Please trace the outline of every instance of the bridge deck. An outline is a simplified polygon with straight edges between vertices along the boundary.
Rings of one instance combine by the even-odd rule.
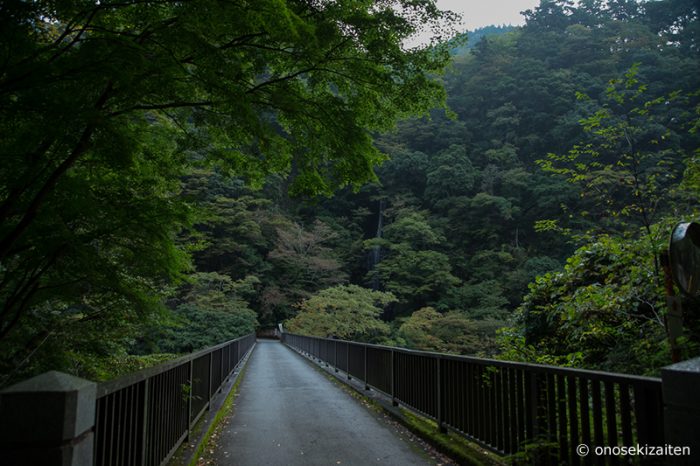
[[[390,426],[371,413],[291,350],[278,342],[259,340],[247,365],[246,373],[240,387],[232,418],[222,433],[215,456],[216,464],[227,465],[365,465],[369,464],[420,465],[431,464],[428,459],[395,434]]]

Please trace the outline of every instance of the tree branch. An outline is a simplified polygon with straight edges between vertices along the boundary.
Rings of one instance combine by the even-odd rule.
[[[96,119],[93,118],[93,121],[89,122],[80,137],[78,141],[69,155],[51,174],[30,202],[22,217],[12,230],[0,240],[0,261],[5,259],[9,254],[14,244],[26,230],[36,217],[40,207],[48,195],[53,189],[60,179],[89,148],[91,139],[97,127]],[[112,83],[109,82],[95,104],[95,110],[100,110],[105,105],[111,94],[112,90]]]

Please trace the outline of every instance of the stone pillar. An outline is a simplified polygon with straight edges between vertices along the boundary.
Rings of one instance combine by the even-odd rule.
[[[50,371],[10,387],[0,392],[0,456],[3,465],[50,466],[72,466],[93,465],[93,445],[96,399],[96,383],[55,371]]]
[[[676,447],[690,447],[691,456],[676,456],[667,458],[669,464],[680,465],[697,465],[700,457],[700,436],[697,431],[700,418],[700,357],[665,367],[661,370],[664,407],[664,420],[665,440],[666,444]]]

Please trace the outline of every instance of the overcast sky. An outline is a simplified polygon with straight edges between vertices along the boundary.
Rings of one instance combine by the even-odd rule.
[[[525,23],[519,12],[533,8],[540,3],[539,0],[437,0],[438,6],[444,10],[451,10],[462,15],[463,18],[462,23],[463,29],[471,30],[492,24],[499,25],[504,24],[521,25]]]

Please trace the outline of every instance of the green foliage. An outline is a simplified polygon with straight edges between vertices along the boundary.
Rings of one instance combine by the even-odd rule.
[[[316,291],[345,281],[345,275],[335,253],[326,245],[337,236],[328,226],[317,220],[308,230],[296,223],[287,223],[277,228],[275,245],[268,255],[268,260],[274,268],[275,278],[263,293],[261,305],[262,316],[268,323],[275,324],[293,315],[293,306]]]
[[[433,78],[449,60],[449,46],[434,40],[431,46],[406,50],[401,44],[414,33],[427,27],[435,38],[450,36],[456,16],[436,8],[433,0],[341,3],[267,0],[239,3],[198,0],[190,2],[41,1],[4,3],[0,27],[4,39],[0,48],[0,151],[3,160],[0,175],[0,372],[13,371],[53,343],[53,350],[82,337],[98,346],[111,335],[81,331],[99,320],[108,328],[122,327],[122,342],[138,333],[137,326],[161,312],[167,292],[189,270],[188,252],[200,250],[195,262],[203,271],[227,274],[241,280],[263,261],[270,237],[256,228],[254,198],[238,199],[227,185],[217,197],[197,189],[211,182],[211,173],[234,176],[260,188],[270,174],[281,174],[291,193],[317,195],[376,179],[372,168],[385,158],[373,144],[371,132],[390,129],[398,117],[424,112],[444,99],[444,91]],[[178,243],[176,237],[196,223],[200,233]],[[239,262],[246,262],[246,273],[235,271]],[[54,359],[54,368],[74,369]]]
[[[455,19],[430,0],[327,2],[264,0],[253,2],[50,2],[8,3],[0,20],[4,41],[0,49],[0,302],[0,383],[51,368],[102,378],[110,368],[135,365],[134,353],[189,350],[285,320],[321,335],[403,343],[445,351],[492,354],[494,330],[519,306],[530,282],[535,282],[512,327],[500,333],[506,358],[647,372],[660,365],[665,353],[655,256],[672,220],[693,219],[698,215],[700,118],[697,4],[689,0],[647,2],[547,1],[525,13],[525,27],[485,29],[464,49],[462,36],[446,43]],[[405,48],[406,38],[424,26],[435,34],[430,47]],[[395,297],[390,299],[346,283],[368,284]],[[687,354],[693,354],[694,328],[685,337]],[[447,99],[450,109],[429,109]],[[452,67],[440,75],[452,52]]]
[[[403,346],[423,350],[469,355],[492,356],[497,349],[495,341],[496,329],[502,326],[504,322],[493,320],[472,320],[463,314],[455,311],[442,314],[430,307],[426,307],[413,312],[410,317],[403,321],[397,332],[397,340]]]
[[[413,309],[432,303],[448,288],[459,283],[458,279],[451,274],[451,266],[447,254],[431,249],[437,247],[444,240],[428,223],[423,213],[406,209],[398,211],[396,220],[384,229],[384,239],[380,241],[374,240],[365,243],[368,248],[378,245],[385,247],[387,251],[386,257],[367,275],[371,278],[377,277],[384,288],[395,295],[400,303],[400,313],[405,309]]]
[[[505,351],[502,356],[510,359],[563,364],[621,372],[642,373],[655,373],[662,366],[671,362],[664,323],[665,307],[663,289],[656,276],[648,242],[642,234],[636,239],[602,236],[577,250],[567,261],[564,271],[545,274],[533,283],[516,317],[517,328],[501,332],[500,341]],[[689,327],[686,343],[687,357],[694,352],[698,336],[694,328]],[[653,229],[668,230],[668,224],[654,225]],[[655,245],[656,250],[666,246],[660,242]]]
[[[622,231],[635,226],[644,226],[649,233],[650,225],[657,221],[659,212],[667,211],[674,202],[673,194],[685,167],[683,163],[689,156],[678,143],[680,138],[673,125],[686,129],[688,124],[678,121],[680,117],[670,117],[669,104],[681,98],[678,92],[648,100],[644,98],[649,87],[638,79],[639,63],[635,63],[624,75],[623,79],[612,79],[598,108],[589,109],[592,113],[581,121],[587,137],[581,144],[577,144],[565,155],[548,154],[548,158],[537,162],[547,171],[564,176],[569,182],[580,186],[581,206],[585,209],[579,215],[596,217],[595,228],[599,231]],[[579,99],[589,101],[587,96],[579,94]]]
[[[239,280],[232,280],[230,276],[212,272],[199,272],[189,277],[189,284],[181,289],[178,297],[173,303],[174,309],[168,319],[155,324],[145,337],[140,340],[137,349],[143,353],[187,353],[239,337],[254,332],[258,324],[256,312],[249,308],[249,300],[255,296],[260,283],[258,277],[251,275]]]
[[[696,76],[700,73],[697,57],[698,7],[686,1],[637,2],[572,2],[557,0],[545,2],[525,14],[527,24],[508,33],[487,37],[456,59],[444,78],[452,117],[436,111],[429,119],[403,121],[396,132],[383,136],[381,146],[394,158],[380,169],[381,188],[373,196],[385,199],[387,225],[382,239],[373,239],[368,245],[381,246],[381,261],[374,269],[380,285],[402,299],[397,309],[404,316],[428,304],[443,314],[454,310],[471,319],[505,319],[519,306],[531,282],[554,281],[561,294],[538,288],[548,307],[542,319],[516,320],[513,327],[500,332],[504,358],[639,372],[652,371],[667,359],[663,320],[649,313],[645,303],[637,313],[630,304],[641,295],[661,317],[665,307],[659,300],[660,267],[654,259],[674,220],[697,217],[698,91]],[[577,247],[593,248],[603,238],[618,245],[630,241],[637,248],[634,253],[610,256],[611,268],[607,282],[582,283],[559,269]],[[420,212],[420,221],[440,236],[439,241],[400,241],[391,229],[417,231],[402,219],[401,211]],[[434,270],[448,271],[455,280],[418,300],[411,300],[411,289],[419,289]],[[432,319],[419,320],[423,347],[438,348],[434,333],[426,332]],[[431,251],[430,269],[400,257]],[[635,275],[644,262],[647,274],[631,279],[627,261],[635,254]],[[531,324],[544,322],[539,339],[531,340]],[[686,337],[687,355],[695,354],[692,327]],[[596,317],[598,311],[603,315],[595,328]],[[539,312],[537,303],[528,313]],[[443,254],[447,262],[436,261]]]
[[[380,318],[386,306],[396,301],[395,297],[390,293],[374,291],[354,285],[340,285],[330,288],[324,289],[299,304],[299,313],[293,318],[285,323],[285,328],[290,332],[325,337],[335,337],[346,340],[370,342],[379,342],[389,334],[389,326],[384,322]]]
[[[174,310],[174,323],[170,326],[160,329],[157,334],[157,345],[160,351],[184,354],[231,340],[245,335],[254,332],[257,326],[256,313],[248,308],[241,308],[224,311],[203,307],[197,307],[191,304],[183,304]]]

